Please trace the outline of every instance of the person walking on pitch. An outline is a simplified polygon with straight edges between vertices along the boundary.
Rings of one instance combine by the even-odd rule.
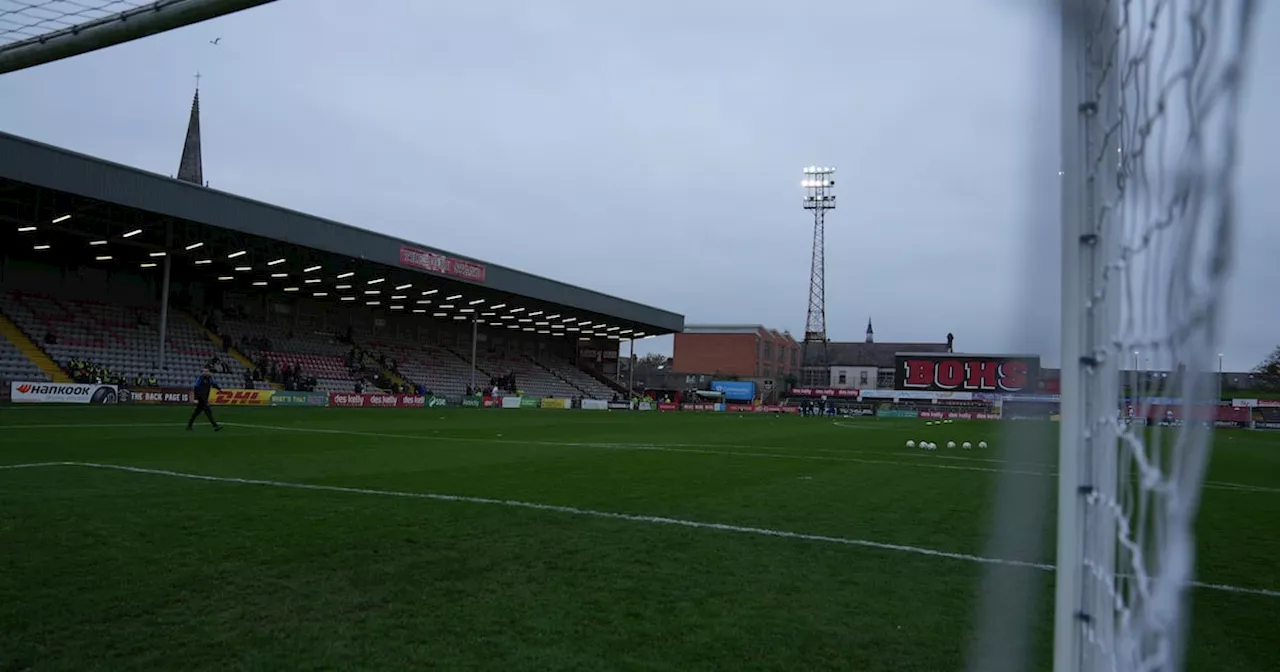
[[[221,427],[214,418],[209,403],[209,396],[212,389],[222,390],[214,381],[210,369],[206,366],[195,382],[193,393],[195,407],[187,425],[187,430],[192,430],[194,421],[203,412],[213,426],[215,431],[220,431]]]

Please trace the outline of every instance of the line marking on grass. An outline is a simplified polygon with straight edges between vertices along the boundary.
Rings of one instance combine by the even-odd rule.
[[[1054,571],[1053,564],[987,557],[885,542],[722,523],[715,523],[668,517],[613,512],[517,500],[434,493],[401,491],[210,475],[116,464],[68,461],[9,465],[0,465],[0,469],[31,469],[43,467],[79,467],[209,482],[259,486],[298,490],[404,498],[444,502],[499,506],[565,514],[577,516],[735,533],[784,539],[815,542],[901,552],[924,556],[1006,567]],[[1191,582],[1192,587],[1217,591],[1276,598],[1280,598],[1280,590],[1198,582]]]

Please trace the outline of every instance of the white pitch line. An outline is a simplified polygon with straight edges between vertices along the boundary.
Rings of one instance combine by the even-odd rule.
[[[25,469],[62,466],[98,469],[210,482],[302,490],[416,499],[446,502],[501,506],[595,518],[708,530],[901,552],[924,556],[1006,567],[1054,571],[1056,566],[1050,564],[979,556],[893,543],[722,523],[715,523],[676,518],[604,511],[561,505],[547,504],[515,500],[420,492],[412,492],[209,475],[169,470],[90,462],[49,462],[8,465],[0,465],[0,469]],[[1203,589],[1274,598],[1280,598],[1280,590],[1242,587],[1223,584],[1192,582],[1191,586]]]
[[[1056,477],[1057,473],[1051,466],[1037,463],[1022,463],[963,456],[908,456],[924,459],[939,457],[953,460],[991,462],[998,464],[1022,464],[1046,467],[1049,471],[935,464],[875,459],[785,453],[732,451],[713,449],[719,447],[779,449],[775,447],[729,444],[641,444],[592,442],[537,441],[491,438],[367,432],[306,427],[296,427],[243,423],[221,423],[228,426],[278,431],[343,435],[363,437],[426,441],[443,441],[516,445],[529,445],[595,448],[613,450],[648,451],[728,456],[869,464],[1044,477]],[[119,423],[115,424],[50,424],[0,425],[6,429],[142,428],[161,427],[176,427],[176,423]],[[1204,489],[1236,492],[1280,494],[1280,488],[1215,481],[1206,481]]]

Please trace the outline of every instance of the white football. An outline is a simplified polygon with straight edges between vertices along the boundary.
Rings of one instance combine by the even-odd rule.
[[[986,442],[985,441],[981,441],[977,444],[978,448],[983,449],[987,448],[988,446]]]
[[[970,442],[966,441],[961,444],[962,448],[967,450],[972,448],[972,444]]]
[[[948,441],[946,445],[947,449],[953,449],[956,447],[956,443],[953,441]]]
[[[916,445],[914,441],[909,439],[906,443],[906,447],[909,448],[914,448]]]

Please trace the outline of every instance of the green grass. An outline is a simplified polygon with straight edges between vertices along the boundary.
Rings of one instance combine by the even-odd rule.
[[[290,488],[71,466],[0,470],[0,670],[312,669],[551,670],[953,670],[963,668],[974,631],[984,566],[971,561],[841,543],[483,503]],[[524,411],[345,409],[219,409],[227,430],[183,432],[184,408],[0,408],[0,464],[60,461],[105,463],[221,477],[506,500],[871,541],[984,556],[998,472],[937,467],[1001,468],[995,459],[1018,459],[1025,470],[1051,472],[1051,448],[999,453],[1002,425],[976,422],[929,428],[917,421],[850,420],[851,427],[796,417]],[[1198,528],[1200,581],[1269,590],[1280,588],[1280,434],[1220,431],[1209,481],[1273,488],[1269,492],[1206,488]],[[1274,634],[1280,598],[1197,589],[1188,670],[1278,670]],[[1047,663],[1052,573],[1004,567],[995,577],[1026,582],[1040,599],[1029,627],[1040,668]],[[901,447],[906,439],[992,441],[992,450],[920,452]],[[1021,476],[1036,487],[1048,503],[1055,482],[1050,476]],[[1055,425],[1036,427],[1051,447]],[[1049,549],[1031,561],[1053,562]]]

